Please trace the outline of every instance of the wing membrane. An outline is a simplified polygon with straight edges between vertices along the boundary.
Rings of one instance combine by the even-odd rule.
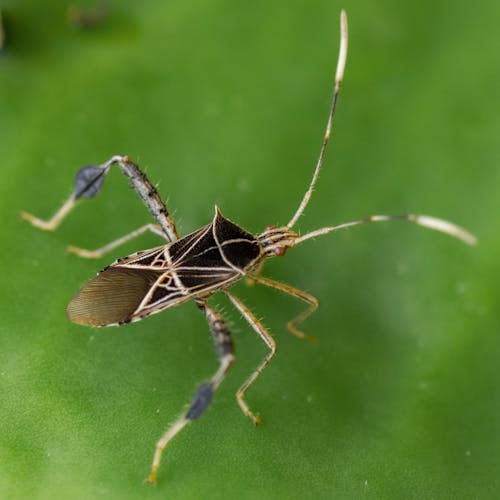
[[[83,286],[67,306],[67,316],[73,322],[80,324],[92,326],[102,326],[126,322],[140,304],[144,297],[154,284],[160,275],[155,271],[138,270],[116,267],[109,267]]]

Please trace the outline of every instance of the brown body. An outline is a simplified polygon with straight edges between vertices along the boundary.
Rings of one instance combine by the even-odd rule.
[[[96,327],[122,324],[142,319],[147,316],[194,298],[204,297],[221,288],[226,288],[258,266],[265,256],[265,251],[257,238],[223,216],[217,208],[212,223],[174,242],[148,250],[138,252],[125,258],[117,260],[82,287],[68,305],[67,310],[68,319],[76,323]]]

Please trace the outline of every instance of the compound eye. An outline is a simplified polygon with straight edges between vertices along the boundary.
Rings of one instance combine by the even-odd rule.
[[[285,255],[287,248],[285,247],[278,247],[274,249],[274,255],[280,257]]]

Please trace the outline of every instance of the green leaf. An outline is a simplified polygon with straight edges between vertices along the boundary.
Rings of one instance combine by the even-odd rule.
[[[339,2],[302,1],[254,2],[114,2],[102,23],[84,30],[67,23],[67,2],[5,1],[2,6],[6,40],[0,55],[0,220],[2,276],[0,291],[0,498],[97,498],[242,499],[321,498],[495,498],[498,494],[500,316],[498,287],[500,243],[495,215],[500,211],[498,2],[357,2],[346,5],[350,26],[349,54],[331,145],[310,205],[298,225],[303,232],[377,213],[422,213],[449,219],[475,232],[481,243],[474,249],[438,233],[402,223],[373,224],[313,240],[266,265],[265,274],[316,294],[322,305],[303,327],[321,340],[317,345],[299,341],[287,332],[286,324],[304,305],[263,287],[236,285],[235,292],[277,337],[278,354],[248,393],[248,403],[265,421],[258,429],[240,411],[233,394],[266,354],[266,347],[223,297],[211,299],[231,324],[238,361],[216,394],[208,413],[183,431],[167,448],[155,488],[144,485],[157,439],[188,405],[196,386],[216,371],[217,363],[204,317],[190,303],[123,328],[91,329],[68,323],[64,308],[79,287],[115,258],[159,243],[148,234],[96,262],[65,253],[68,244],[94,249],[152,220],[123,177],[112,171],[97,198],[83,201],[55,233],[41,232],[20,219],[21,209],[49,218],[71,192],[75,173],[81,166],[100,164],[115,154],[127,154],[141,165],[168,203],[183,235],[211,221],[215,203],[228,217],[254,233],[289,220],[308,184],[324,133],[338,48]],[[81,1],[82,9],[99,4]]]

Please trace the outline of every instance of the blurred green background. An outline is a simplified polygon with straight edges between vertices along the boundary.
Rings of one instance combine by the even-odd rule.
[[[2,1],[7,43],[0,53],[0,252],[2,267],[0,298],[0,498],[167,498],[171,499],[380,498],[498,498],[500,458],[500,354],[499,273],[500,147],[498,2],[440,1],[436,2],[288,0],[250,2],[179,0],[110,3],[109,19],[88,31],[68,24],[66,1]],[[74,173],[82,165],[100,163],[116,153],[128,154],[142,166],[168,202],[183,235],[209,222],[216,202],[225,215],[254,232],[289,220],[309,181],[323,135],[338,47],[338,16],[343,6],[350,17],[350,48],[332,144],[311,204],[299,225],[302,232],[376,213],[418,212],[447,218],[467,227],[480,238],[480,246],[472,249],[449,237],[408,224],[376,224],[317,239],[265,265],[265,274],[315,293],[322,307],[303,327],[321,340],[316,346],[297,340],[286,331],[286,322],[304,306],[272,290],[238,284],[234,290],[276,336],[278,356],[248,393],[248,402],[265,420],[257,430],[240,412],[233,393],[266,353],[264,345],[222,297],[212,298],[232,326],[238,359],[206,415],[177,437],[166,454],[156,487],[144,486],[156,440],[190,400],[195,387],[218,367],[205,320],[190,303],[127,327],[93,330],[68,323],[63,310],[80,285],[115,258],[159,243],[147,234],[99,262],[82,260],[64,251],[68,243],[93,249],[151,220],[118,171],[111,173],[99,198],[84,202],[56,233],[42,233],[19,219],[21,208],[48,218],[71,191]],[[81,0],[81,8],[99,5]]]

